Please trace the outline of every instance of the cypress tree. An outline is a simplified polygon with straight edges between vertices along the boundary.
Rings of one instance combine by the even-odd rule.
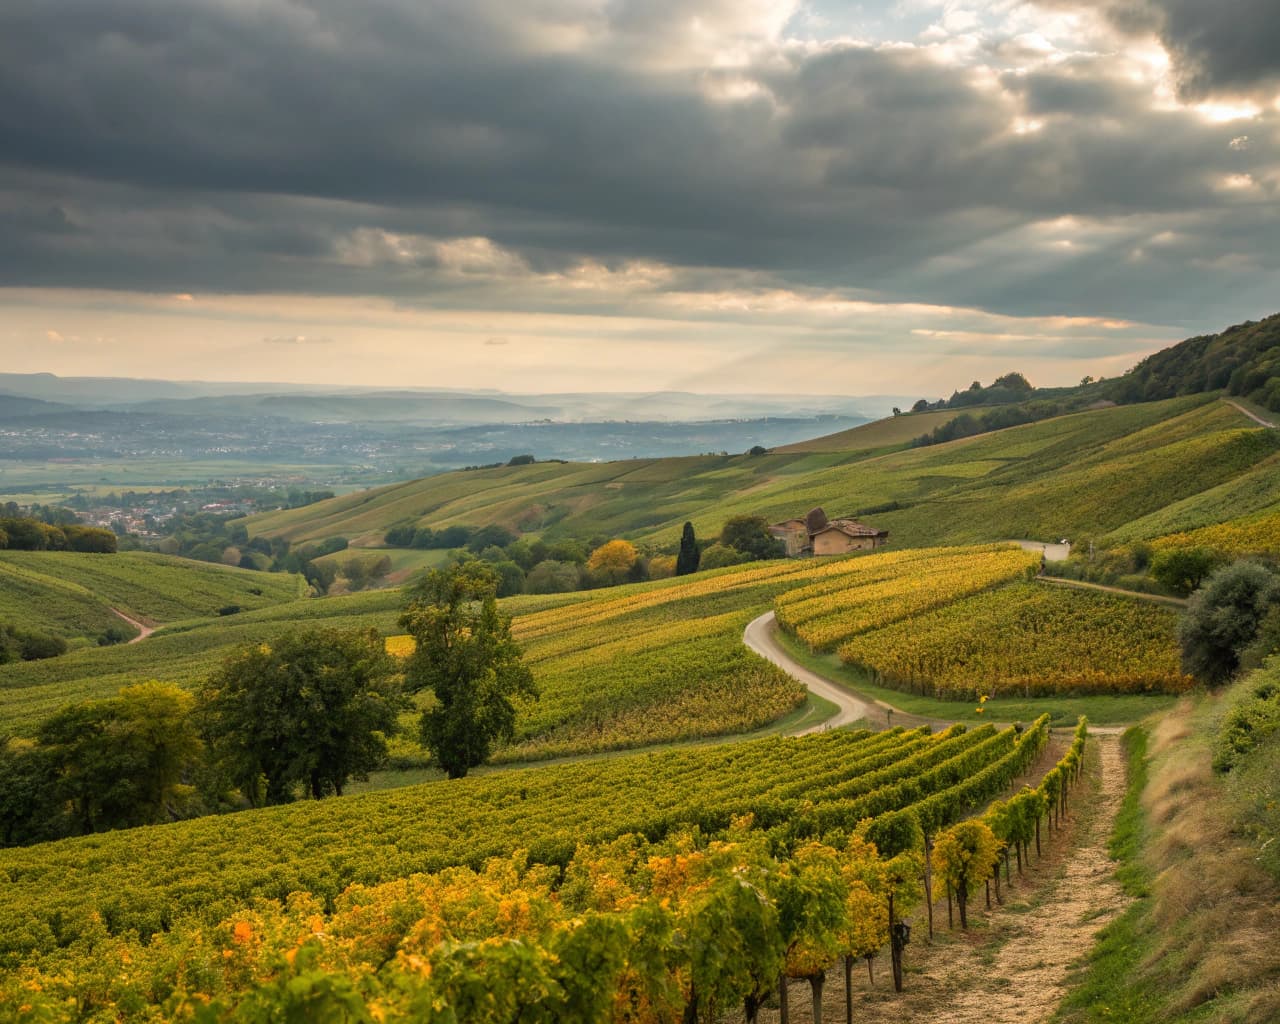
[[[700,563],[700,554],[692,522],[685,522],[683,529],[682,537],[676,565],[676,575],[680,576],[690,574],[697,571]]]

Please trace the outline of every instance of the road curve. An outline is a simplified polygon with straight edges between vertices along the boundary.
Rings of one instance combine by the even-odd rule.
[[[811,692],[837,705],[839,709],[837,714],[823,722],[799,731],[793,735],[800,735],[848,725],[854,722],[872,717],[874,705],[855,696],[794,661],[780,645],[773,634],[775,615],[772,610],[751,621],[744,630],[743,639],[746,646],[804,684]]]

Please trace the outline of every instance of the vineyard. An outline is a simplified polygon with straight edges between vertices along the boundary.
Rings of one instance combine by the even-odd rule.
[[[1194,681],[1180,670],[1176,612],[1162,606],[1118,596],[1019,583],[962,600],[906,621],[851,638],[838,649],[842,660],[872,672],[878,680],[896,688],[941,698],[976,700],[983,697],[1110,693],[1181,693],[1192,687]]]
[[[945,876],[975,826],[956,822],[1003,792],[1035,763],[1047,740],[1046,718],[1023,730],[841,732],[537,769],[164,826],[138,833],[115,833],[0,853],[0,963],[7,969],[0,1000],[45,1020],[323,1019],[345,1008],[349,1019],[659,1021],[759,1004],[783,974],[807,978],[844,958],[874,956],[886,942],[895,897],[898,915],[920,902],[927,834],[935,872]],[[1060,812],[1084,742],[1083,722],[1074,744],[1039,786],[991,807],[983,821],[984,859],[960,881],[989,879],[1004,848],[1022,857],[1042,826]]]
[[[137,551],[106,555],[60,552],[4,551],[0,553],[0,620],[29,628],[53,630],[70,638],[93,637],[113,626],[124,627],[112,607],[138,619],[163,622],[212,616],[223,609],[252,610],[298,599],[306,589],[300,577],[256,572]]]
[[[1232,556],[1261,555],[1280,558],[1280,514],[1274,511],[1267,514],[1206,526],[1190,531],[1166,535],[1153,542],[1155,550],[1165,550],[1174,548],[1205,547]]]
[[[954,549],[950,551],[908,553],[933,556],[913,559],[911,564],[872,559],[860,573],[790,591],[774,603],[780,626],[816,650],[831,650],[847,638],[909,618],[1005,582],[1033,575],[1040,564],[1040,553],[1005,547],[982,549]]]
[[[589,464],[538,464],[435,476],[254,518],[248,524],[251,533],[300,541],[343,534],[356,546],[377,544],[388,528],[401,521],[434,528],[495,523],[543,536],[623,536],[640,543],[675,544],[684,520],[692,521],[700,537],[714,536],[729,515],[758,513],[777,521],[819,504],[844,515],[876,508],[874,524],[889,530],[896,548],[983,542],[1002,537],[1051,537],[1109,533],[1181,502],[1193,503],[1235,485],[1264,487],[1273,474],[1279,441],[1230,406],[1202,395],[1089,411],[1004,430],[952,444],[878,454],[872,448],[825,450],[821,438],[807,446],[756,456],[711,456]]]

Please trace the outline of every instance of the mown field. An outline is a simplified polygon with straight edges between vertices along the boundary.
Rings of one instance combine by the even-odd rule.
[[[252,610],[299,599],[307,585],[299,576],[261,573],[151,553],[127,552],[106,555],[69,552],[33,552],[0,550],[0,622],[90,642],[111,626],[137,633],[110,610],[117,609],[135,620],[154,623],[209,617],[228,607]]]
[[[692,520],[700,537],[716,536],[727,517],[745,512],[780,521],[822,504],[830,515],[859,513],[890,532],[895,547],[984,542],[1010,537],[1048,538],[1110,535],[1152,517],[1143,534],[1152,538],[1189,524],[1166,525],[1160,518],[1166,507],[1204,503],[1197,515],[1231,518],[1232,489],[1273,489],[1280,437],[1251,422],[1235,408],[1208,395],[1093,410],[940,445],[876,455],[866,451],[821,451],[582,464],[548,464],[454,473],[345,496],[304,508],[247,519],[249,532],[306,541],[342,534],[358,545],[378,545],[389,526],[408,521],[431,527],[495,523],[548,538],[622,536],[647,544],[673,545],[685,520]]]

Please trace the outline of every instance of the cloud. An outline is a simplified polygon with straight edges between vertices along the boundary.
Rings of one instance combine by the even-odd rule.
[[[61,344],[66,340],[60,332],[52,329],[45,330],[45,338],[51,342],[57,344]]]
[[[213,293],[377,297],[413,307],[618,316],[735,316],[733,301],[758,310],[766,295],[823,295],[841,303],[926,304],[1013,316],[1100,315],[1201,329],[1270,310],[1250,305],[1276,290],[1280,244],[1280,111],[1259,101],[1252,115],[1220,122],[1166,94],[1168,73],[1141,40],[1153,32],[1166,41],[1180,72],[1203,76],[1196,89],[1254,87],[1268,80],[1266,2],[1240,0],[1238,27],[1194,0],[1044,0],[1041,6],[920,4],[919,31],[891,39],[815,29],[822,19],[791,0],[550,0],[519,6],[493,0],[375,0],[356,6],[337,0],[191,0],[179,10],[166,0],[8,0],[0,19],[0,279],[19,286],[150,292],[202,311]],[[1128,34],[1117,43],[1076,25],[1085,7]]]
[[[263,337],[262,342],[269,345],[327,345],[333,343],[333,339],[328,337],[318,337],[302,335],[293,335],[291,336],[283,336]]]
[[[1049,6],[1099,9],[1119,30],[1131,35],[1156,34],[1174,63],[1179,91],[1184,98],[1199,99],[1218,93],[1264,93],[1273,100],[1280,91],[1280,21],[1274,0],[1032,0]]]
[[[487,346],[504,346],[510,343],[508,338],[504,337],[490,337],[483,342]]]

